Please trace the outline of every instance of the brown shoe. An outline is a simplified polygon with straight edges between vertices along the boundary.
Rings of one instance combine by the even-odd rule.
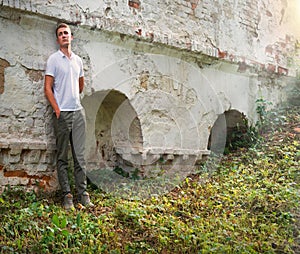
[[[91,202],[89,193],[85,191],[86,192],[84,192],[80,195],[79,202],[81,204],[86,207],[94,207],[94,204]]]
[[[63,208],[67,210],[75,209],[74,208],[73,199],[73,195],[70,193],[69,193],[65,195],[63,201]]]

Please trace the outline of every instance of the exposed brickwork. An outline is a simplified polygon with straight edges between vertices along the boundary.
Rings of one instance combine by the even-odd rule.
[[[286,18],[288,4],[282,1],[277,0],[269,4],[262,0],[239,2],[228,0],[221,1],[193,0],[163,2],[132,0],[122,2],[112,1],[106,1],[101,8],[96,8],[96,4],[85,3],[83,8],[82,1],[73,1],[78,4],[65,3],[60,6],[52,1],[46,2],[35,0],[29,3],[22,1],[3,1],[2,5],[18,9],[53,17],[61,16],[61,19],[66,20],[75,25],[86,25],[94,29],[112,31],[141,37],[152,41],[198,52],[204,52],[212,56],[239,63],[244,56],[247,62],[262,64],[274,64],[284,68],[288,67],[286,61],[282,61],[285,57],[270,58],[268,62],[257,61],[253,53],[256,49],[255,41],[264,40],[264,35],[275,34],[278,30],[276,26],[281,25]],[[268,39],[273,44],[281,43],[275,40],[276,36],[271,35],[275,38]],[[132,9],[139,10],[140,15],[132,15]],[[211,46],[208,39],[212,39],[215,46]],[[239,42],[239,36],[243,37],[243,41]],[[292,41],[287,48],[291,50]],[[87,8],[90,4],[93,9]],[[243,47],[249,50],[244,52]]]
[[[241,26],[249,32],[253,37],[257,38],[258,36],[258,26],[260,19],[260,11],[262,11],[258,9],[259,4],[259,0],[250,0],[252,1],[239,2],[240,18],[239,22]]]
[[[129,0],[128,3],[129,6],[135,8],[135,9],[139,9],[140,7],[141,2],[138,0]]]
[[[26,183],[27,182],[26,186],[28,187],[37,186],[45,190],[51,187],[51,182],[50,184],[51,178],[51,176],[45,175],[30,175],[24,170],[6,171],[4,169],[4,177],[11,178],[20,179],[24,179]]]
[[[0,58],[0,94],[3,94],[4,92],[5,79],[4,75],[5,67],[6,69],[9,65],[9,64],[6,60]]]
[[[43,81],[43,73],[42,71],[30,70],[26,70],[26,74],[28,75],[30,80],[37,82],[41,81],[42,79]]]
[[[25,142],[14,140],[0,140],[0,185],[4,183],[12,185],[21,185],[29,188],[36,187],[46,189],[51,189],[56,188],[54,173],[55,171],[55,153],[54,146],[49,146],[44,142],[37,142],[31,141]],[[5,179],[1,179],[2,174]]]

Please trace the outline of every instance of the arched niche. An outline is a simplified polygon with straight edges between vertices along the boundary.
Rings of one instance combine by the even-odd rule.
[[[139,153],[142,148],[142,132],[140,122],[134,109],[126,96],[121,92],[114,90],[108,91],[100,91],[96,92],[90,96],[84,98],[83,103],[86,111],[87,125],[86,154],[88,170],[92,170],[102,168],[113,168],[122,166],[123,160],[125,158],[132,154]]]
[[[245,115],[237,110],[232,109],[224,112],[223,114],[219,115],[214,124],[211,130],[208,142],[208,150],[215,154],[221,154],[226,153],[232,144],[238,139],[242,139],[244,134],[247,132],[247,119]]]

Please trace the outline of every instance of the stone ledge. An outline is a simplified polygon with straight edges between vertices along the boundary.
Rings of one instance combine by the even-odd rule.
[[[149,161],[156,161],[163,157],[167,160],[172,161],[176,159],[180,158],[184,161],[190,160],[194,160],[198,163],[205,157],[210,155],[210,151],[208,150],[193,149],[175,148],[168,148],[152,147],[149,148],[144,148],[142,152],[138,153],[129,151],[130,149],[125,151],[122,149],[116,149],[117,154],[121,156],[122,160],[130,163],[132,161],[139,163],[143,165],[148,165]]]
[[[31,140],[23,139],[25,140],[9,139],[0,139],[0,150],[2,149],[21,150],[56,150],[55,148],[55,144],[44,142],[46,141],[35,140]]]
[[[145,154],[158,155],[166,155],[170,154],[175,155],[201,155],[199,154],[205,155],[209,155],[211,151],[207,150],[192,149],[176,148],[171,148],[155,147],[151,147],[149,148],[145,148],[141,151],[138,152],[132,149],[116,148],[116,152],[119,154],[129,154],[131,155],[136,154],[140,154],[147,155]]]

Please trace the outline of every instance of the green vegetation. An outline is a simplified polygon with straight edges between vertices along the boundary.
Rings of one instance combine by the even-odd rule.
[[[7,188],[0,197],[0,253],[171,253],[300,253],[299,232],[299,219],[300,215],[299,200],[299,183],[300,133],[299,135],[300,111],[298,107],[277,114],[279,120],[263,119],[269,126],[268,130],[264,127],[259,143],[247,148],[241,148],[226,156],[221,161],[209,160],[200,168],[198,174],[189,176],[176,188],[166,195],[153,197],[143,201],[127,200],[103,193],[99,190],[90,190],[95,207],[88,210],[75,210],[67,213],[60,207],[57,196],[50,196],[44,193],[25,193],[21,190]]]

